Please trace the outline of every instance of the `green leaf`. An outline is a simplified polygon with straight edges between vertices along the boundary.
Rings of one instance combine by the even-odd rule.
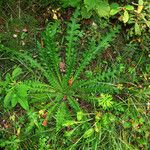
[[[111,10],[110,11],[110,15],[114,15],[118,13],[120,10],[118,3],[114,3],[110,5]]]
[[[134,10],[134,7],[131,5],[127,5],[125,6],[126,10]]]
[[[29,105],[27,99],[24,99],[18,98],[18,102],[21,106],[22,107],[26,110],[29,110]]]
[[[113,99],[111,95],[107,94],[101,94],[101,98],[99,100],[98,98],[99,106],[102,106],[104,110],[106,110],[112,107],[113,105]]]
[[[21,84],[18,84],[12,88],[8,91],[7,90],[7,94],[4,99],[4,107],[10,107],[10,101],[11,103],[11,107],[15,107],[18,102],[26,111],[27,109],[28,111],[29,107],[27,99],[28,93],[27,94],[28,88],[28,86],[23,83],[19,83]]]
[[[124,128],[129,128],[133,125],[129,122],[125,122],[123,125]]]
[[[135,31],[135,35],[141,35],[141,30],[139,25],[137,24],[139,23],[135,23],[135,27],[134,25]]]
[[[96,132],[100,132],[101,128],[100,122],[99,124],[98,121],[95,125],[94,129]]]
[[[119,4],[117,3],[112,3],[110,6],[111,9],[118,9],[119,8]]]
[[[29,87],[23,83],[19,83],[21,84],[17,85],[16,90],[17,90],[17,94],[16,92],[17,96],[18,102],[25,110],[29,110],[29,105],[27,100],[28,92]]]
[[[75,130],[70,130],[72,131],[66,131],[64,135],[66,137],[70,137],[73,133]]]
[[[84,0],[84,4],[87,9],[87,11],[91,10],[95,8],[98,2],[97,0]]]
[[[143,5],[144,4],[143,0],[139,0],[138,3],[139,5]]]
[[[22,83],[18,85],[17,84],[16,90],[17,88],[17,92],[20,97],[26,98],[28,95],[27,90],[28,92],[29,87],[23,83]]]
[[[14,95],[11,97],[11,103],[12,107],[15,107],[18,101],[17,99],[17,95],[16,94],[12,94]]]
[[[72,109],[76,112],[82,111],[81,110],[81,109],[78,102],[76,100],[75,101],[73,97],[68,97],[69,104]]]
[[[15,80],[16,80],[18,76],[22,73],[22,69],[18,67],[12,72],[12,79]]]
[[[8,72],[5,77],[6,82],[9,83],[11,82],[11,76]]]
[[[94,129],[92,128],[88,130],[84,133],[83,137],[86,138],[87,138],[93,135],[94,131]]]
[[[78,121],[82,120],[83,116],[83,112],[81,111],[79,112],[77,112],[77,119]]]
[[[63,126],[67,126],[65,127],[70,126],[76,124],[76,121],[72,120],[68,120],[64,122],[66,123],[63,124]]]
[[[128,10],[127,12],[125,9],[123,17],[123,22],[126,23],[128,22],[129,18]]]
[[[71,80],[72,75],[71,75],[77,62],[77,52],[75,48],[76,47],[79,40],[83,33],[82,31],[81,33],[80,26],[77,22],[78,19],[77,19],[79,15],[79,12],[77,8],[76,11],[74,13],[70,23],[68,23],[66,39],[66,63],[65,61],[66,65],[66,78],[64,78],[63,83],[64,84],[66,83],[65,79],[66,80],[68,81],[70,78]]]
[[[69,6],[76,7],[78,7],[80,3],[80,0],[61,0],[62,4],[63,2],[63,7],[65,7],[65,8]]]
[[[91,17],[92,13],[92,11],[88,11],[86,7],[81,7],[81,12],[82,18],[83,18],[87,19]]]
[[[98,14],[100,17],[104,17],[105,18],[109,16],[110,11],[110,7],[107,1],[100,1],[98,5],[96,6],[96,10]]]
[[[10,106],[11,97],[12,95],[12,91],[11,90],[9,91],[8,92],[4,99],[4,107],[6,108]]]
[[[149,27],[150,29],[150,21],[145,21],[145,22],[148,28]]]
[[[98,44],[97,47],[95,42],[96,41],[92,40],[91,41],[89,44],[90,49],[88,50],[86,54],[84,54],[80,64],[78,68],[76,70],[74,77],[74,81],[77,80],[77,79],[81,73],[85,68],[91,61],[96,55],[98,52],[102,52],[101,51],[109,46],[109,44],[115,36],[116,32],[117,34],[120,28],[118,25],[116,29],[115,27],[115,30],[111,30],[111,32],[110,32],[105,36],[104,36]]]
[[[121,10],[118,9],[111,9],[110,11],[110,15],[114,15],[116,14]]]
[[[63,102],[61,103],[56,115],[56,129],[57,131],[61,129],[64,124],[66,120],[71,120],[70,114],[68,109],[65,103]],[[69,122],[68,123],[69,125]]]

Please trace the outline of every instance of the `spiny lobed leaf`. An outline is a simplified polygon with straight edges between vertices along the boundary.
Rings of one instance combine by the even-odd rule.
[[[65,51],[63,49],[63,53],[65,52],[65,56],[63,55],[61,59],[61,48],[59,49],[60,42],[59,37],[62,36],[59,31],[60,31],[60,23],[58,22],[52,24],[48,26],[46,30],[43,34],[42,42],[43,44],[38,44],[39,52],[39,56],[35,59],[26,53],[22,53],[11,50],[4,47],[3,48],[7,53],[11,53],[12,57],[23,63],[27,63],[30,69],[37,69],[41,72],[44,77],[41,81],[47,83],[41,83],[37,81],[26,81],[26,84],[30,86],[29,91],[31,102],[35,102],[36,100],[40,102],[44,100],[52,101],[58,96],[62,97],[55,103],[60,103],[64,106],[66,110],[63,110],[61,105],[56,118],[57,126],[58,131],[61,127],[62,123],[61,119],[65,118],[65,115],[71,113],[67,110],[66,103],[76,112],[82,111],[79,104],[77,100],[81,101],[83,100],[87,102],[91,101],[95,97],[97,93],[101,93],[101,92],[105,93],[107,91],[115,92],[115,88],[114,88],[113,84],[107,85],[105,81],[109,80],[111,75],[115,76],[115,73],[108,74],[104,74],[97,76],[92,79],[86,80],[81,78],[81,74],[84,74],[84,70],[91,62],[95,58],[98,53],[100,53],[109,46],[109,44],[113,39],[120,29],[116,28],[112,30],[105,36],[98,42],[94,37],[91,39],[87,48],[79,58],[77,58],[78,50],[79,45],[80,47],[80,37],[82,36],[82,32],[79,30],[80,26],[77,21],[80,12],[76,11],[68,24],[67,33],[63,38],[65,39],[64,42]],[[62,59],[65,59],[64,64],[65,62],[66,71],[63,73],[61,72],[59,64]],[[61,112],[65,114],[61,117]],[[104,84],[99,82],[104,81]],[[82,79],[82,82],[78,81]],[[46,77],[46,81],[44,80]]]
[[[45,32],[43,33],[42,38],[43,45],[38,44],[39,49],[39,53],[41,61],[41,62],[44,66],[45,68],[46,66],[46,70],[50,70],[54,75],[53,76],[57,75],[59,81],[60,77],[59,72],[58,68],[59,70],[59,60],[60,62],[59,56],[60,58],[59,53],[59,51],[57,41],[56,43],[57,37],[57,33],[59,33],[60,23],[58,22],[56,22],[52,24],[47,27]]]
[[[91,41],[89,48],[89,50],[83,55],[82,60],[74,76],[74,80],[76,80],[79,76],[81,73],[85,68],[91,61],[91,60],[95,58],[95,57],[98,52],[102,52],[102,50],[106,49],[109,45],[109,43],[113,40],[115,36],[119,31],[119,27],[115,28],[117,29],[112,30],[108,33],[106,34],[108,35],[104,36],[98,44],[97,46],[95,43],[95,41]]]
[[[65,45],[66,45],[66,59],[67,71],[67,75],[70,79],[71,75],[71,74],[74,69],[77,59],[77,51],[78,47],[77,47],[79,43],[78,44],[79,39],[82,35],[82,32],[78,29],[80,29],[80,24],[77,23],[77,19],[79,15],[79,13],[77,10],[74,14],[73,18],[71,18],[71,23],[70,21],[67,25],[68,28],[67,29],[66,41],[67,41]]]

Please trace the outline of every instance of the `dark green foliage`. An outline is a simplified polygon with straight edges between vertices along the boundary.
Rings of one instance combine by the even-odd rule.
[[[109,46],[109,44],[113,39],[118,31],[118,27],[112,30],[103,37],[97,41],[93,38],[82,56],[77,57],[78,55],[78,48],[80,45],[80,39],[83,35],[83,32],[80,31],[80,25],[77,23],[79,11],[76,11],[71,19],[67,29],[65,39],[65,48],[66,50],[64,58],[60,56],[61,50],[57,41],[57,39],[62,35],[57,34],[60,33],[60,23],[56,22],[48,26],[46,30],[43,34],[43,38],[42,38],[44,45],[41,46],[38,42],[39,55],[39,59],[35,60],[27,54],[22,53],[6,48],[1,45],[1,51],[4,52],[13,58],[18,60],[24,64],[26,63],[31,70],[34,68],[39,70],[44,76],[47,80],[46,84],[35,81],[25,81],[23,85],[27,85],[28,89],[28,94],[30,103],[32,102],[39,101],[39,102],[44,100],[49,101],[50,98],[55,103],[51,104],[56,108],[52,109],[52,112],[49,112],[48,119],[50,119],[51,113],[56,113],[56,130],[60,130],[63,126],[66,120],[71,121],[71,113],[67,107],[67,105],[76,113],[81,112],[82,108],[79,103],[83,101],[91,102],[97,105],[98,101],[96,99],[96,94],[99,94],[105,91],[103,85],[103,90],[99,87],[99,83],[100,77],[97,77],[93,79],[88,80],[84,80],[81,85],[79,81],[81,78],[81,74],[83,74],[85,69],[96,56],[99,52],[100,53]],[[59,64],[61,63],[61,60],[66,60],[64,61],[66,73],[61,72]],[[13,108],[17,104],[11,104]],[[6,103],[7,94],[4,101]],[[55,106],[58,102],[60,106]],[[55,97],[59,97],[58,98],[54,101]],[[77,99],[80,99],[78,104]],[[87,128],[88,124],[84,126]],[[25,107],[20,103],[23,108]],[[83,118],[86,120],[86,117]],[[108,89],[106,92],[110,90]]]
[[[66,39],[66,45],[65,43],[66,49],[66,56],[65,58],[66,72],[64,76],[60,71],[59,65],[61,61],[61,59],[65,59],[64,58],[60,58],[60,55],[61,49],[58,49],[58,43],[55,41],[57,37],[56,34],[60,32],[58,29],[59,29],[59,22],[53,23],[52,25],[48,26],[46,30],[43,34],[43,36],[44,46],[41,47],[39,43],[39,55],[40,61],[43,63],[40,63],[29,56],[1,46],[1,51],[7,51],[4,53],[9,53],[12,57],[16,59],[16,58],[24,63],[27,61],[27,63],[31,69],[36,68],[40,70],[44,75],[49,83],[50,83],[49,88],[47,84],[46,88],[45,90],[45,85],[40,83],[32,83],[31,81],[31,86],[34,92],[37,88],[37,93],[43,93],[47,92],[47,93],[49,97],[54,97],[55,93],[60,94],[67,97],[72,96],[70,97],[75,96],[78,91],[82,95],[84,95],[84,90],[86,95],[86,92],[87,94],[86,87],[89,91],[88,95],[92,94],[93,93],[102,93],[101,88],[98,88],[98,82],[101,81],[99,76],[90,81],[86,80],[84,80],[83,86],[82,84],[78,85],[78,80],[80,79],[80,75],[83,74],[83,71],[86,67],[90,63],[92,59],[94,59],[96,55],[104,49],[105,49],[109,46],[109,42],[114,38],[116,33],[119,32],[117,28],[111,31],[96,43],[96,39],[92,39],[90,44],[88,48],[81,57],[82,58],[77,58],[78,52],[77,45],[77,43],[79,48],[79,38],[81,37],[82,33],[79,29],[80,25],[76,22],[78,16],[78,12],[76,11],[71,21],[68,25]],[[51,88],[51,90],[47,89]],[[92,84],[94,83],[95,85]],[[73,106],[76,107],[78,106]]]
[[[64,124],[66,120],[71,120],[71,117],[69,115],[69,111],[65,103],[63,102],[61,102],[56,115],[56,129],[57,131],[61,129],[63,124]]]
[[[91,2],[90,0],[78,1],[73,0],[69,1],[64,0],[58,1],[14,1],[10,0],[7,2],[1,1],[6,4],[0,8],[9,8],[7,17],[1,16],[5,18],[12,16],[8,22],[7,31],[2,21],[2,29],[0,49],[0,130],[0,148],[7,149],[37,149],[41,150],[54,149],[62,150],[91,149],[97,150],[101,149],[120,150],[149,149],[149,127],[150,123],[149,118],[149,77],[149,71],[148,36],[145,32],[148,28],[146,21],[142,22],[142,15],[147,16],[147,2],[142,3],[142,0],[133,3],[125,1],[121,1],[117,4],[110,1],[96,0]],[[44,24],[37,29],[32,30],[32,18],[35,14],[37,19],[43,18]],[[40,32],[46,22],[50,22],[42,34],[36,34],[35,31]],[[29,25],[26,32],[22,31],[27,24]],[[15,4],[17,6],[14,12],[9,11],[10,7],[13,11]],[[33,11],[31,19],[26,16]],[[20,44],[22,40],[25,41],[25,46]],[[20,30],[19,32],[14,31],[14,27]],[[17,33],[17,37],[13,38],[12,35]],[[129,28],[132,35],[127,34]],[[137,37],[133,36],[135,31]],[[82,18],[88,18],[93,17],[87,20]],[[136,23],[136,30],[133,28]],[[36,38],[31,36],[37,35]],[[63,9],[60,4],[63,4]],[[20,17],[18,14],[21,11]],[[19,21],[18,25],[16,20]],[[7,39],[7,33],[9,38]]]

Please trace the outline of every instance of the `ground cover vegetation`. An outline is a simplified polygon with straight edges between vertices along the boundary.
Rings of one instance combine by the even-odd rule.
[[[150,26],[150,2],[142,0],[127,1],[125,0],[118,1],[108,0],[33,0],[0,0],[0,7],[1,12],[0,21],[0,27],[1,31],[0,36],[0,148],[7,150],[31,149],[32,150],[74,150],[78,149],[89,150],[150,150],[150,89],[149,82],[150,78],[149,74],[150,70],[149,36]]]

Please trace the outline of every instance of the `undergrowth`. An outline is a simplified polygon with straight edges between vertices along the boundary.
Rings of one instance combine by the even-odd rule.
[[[95,26],[91,26],[91,34],[88,35],[81,27],[80,14],[78,8],[69,21],[63,24],[58,20],[49,24],[42,34],[41,40],[37,43],[37,47],[34,51],[36,55],[28,51],[15,49],[15,46],[11,47],[2,41],[0,45],[1,60],[5,59],[16,63],[12,70],[3,73],[1,70],[0,83],[0,107],[1,111],[0,136],[0,147],[6,149],[14,150],[21,149],[37,149],[41,150],[56,149],[75,149],[98,149],[121,150],[149,149],[149,108],[149,87],[148,83],[149,77],[148,73],[150,68],[147,62],[147,51],[138,51],[139,46],[131,42],[127,45],[123,46],[117,42],[121,28],[118,26],[109,27],[106,34],[102,34]],[[120,47],[117,47],[117,43]]]

